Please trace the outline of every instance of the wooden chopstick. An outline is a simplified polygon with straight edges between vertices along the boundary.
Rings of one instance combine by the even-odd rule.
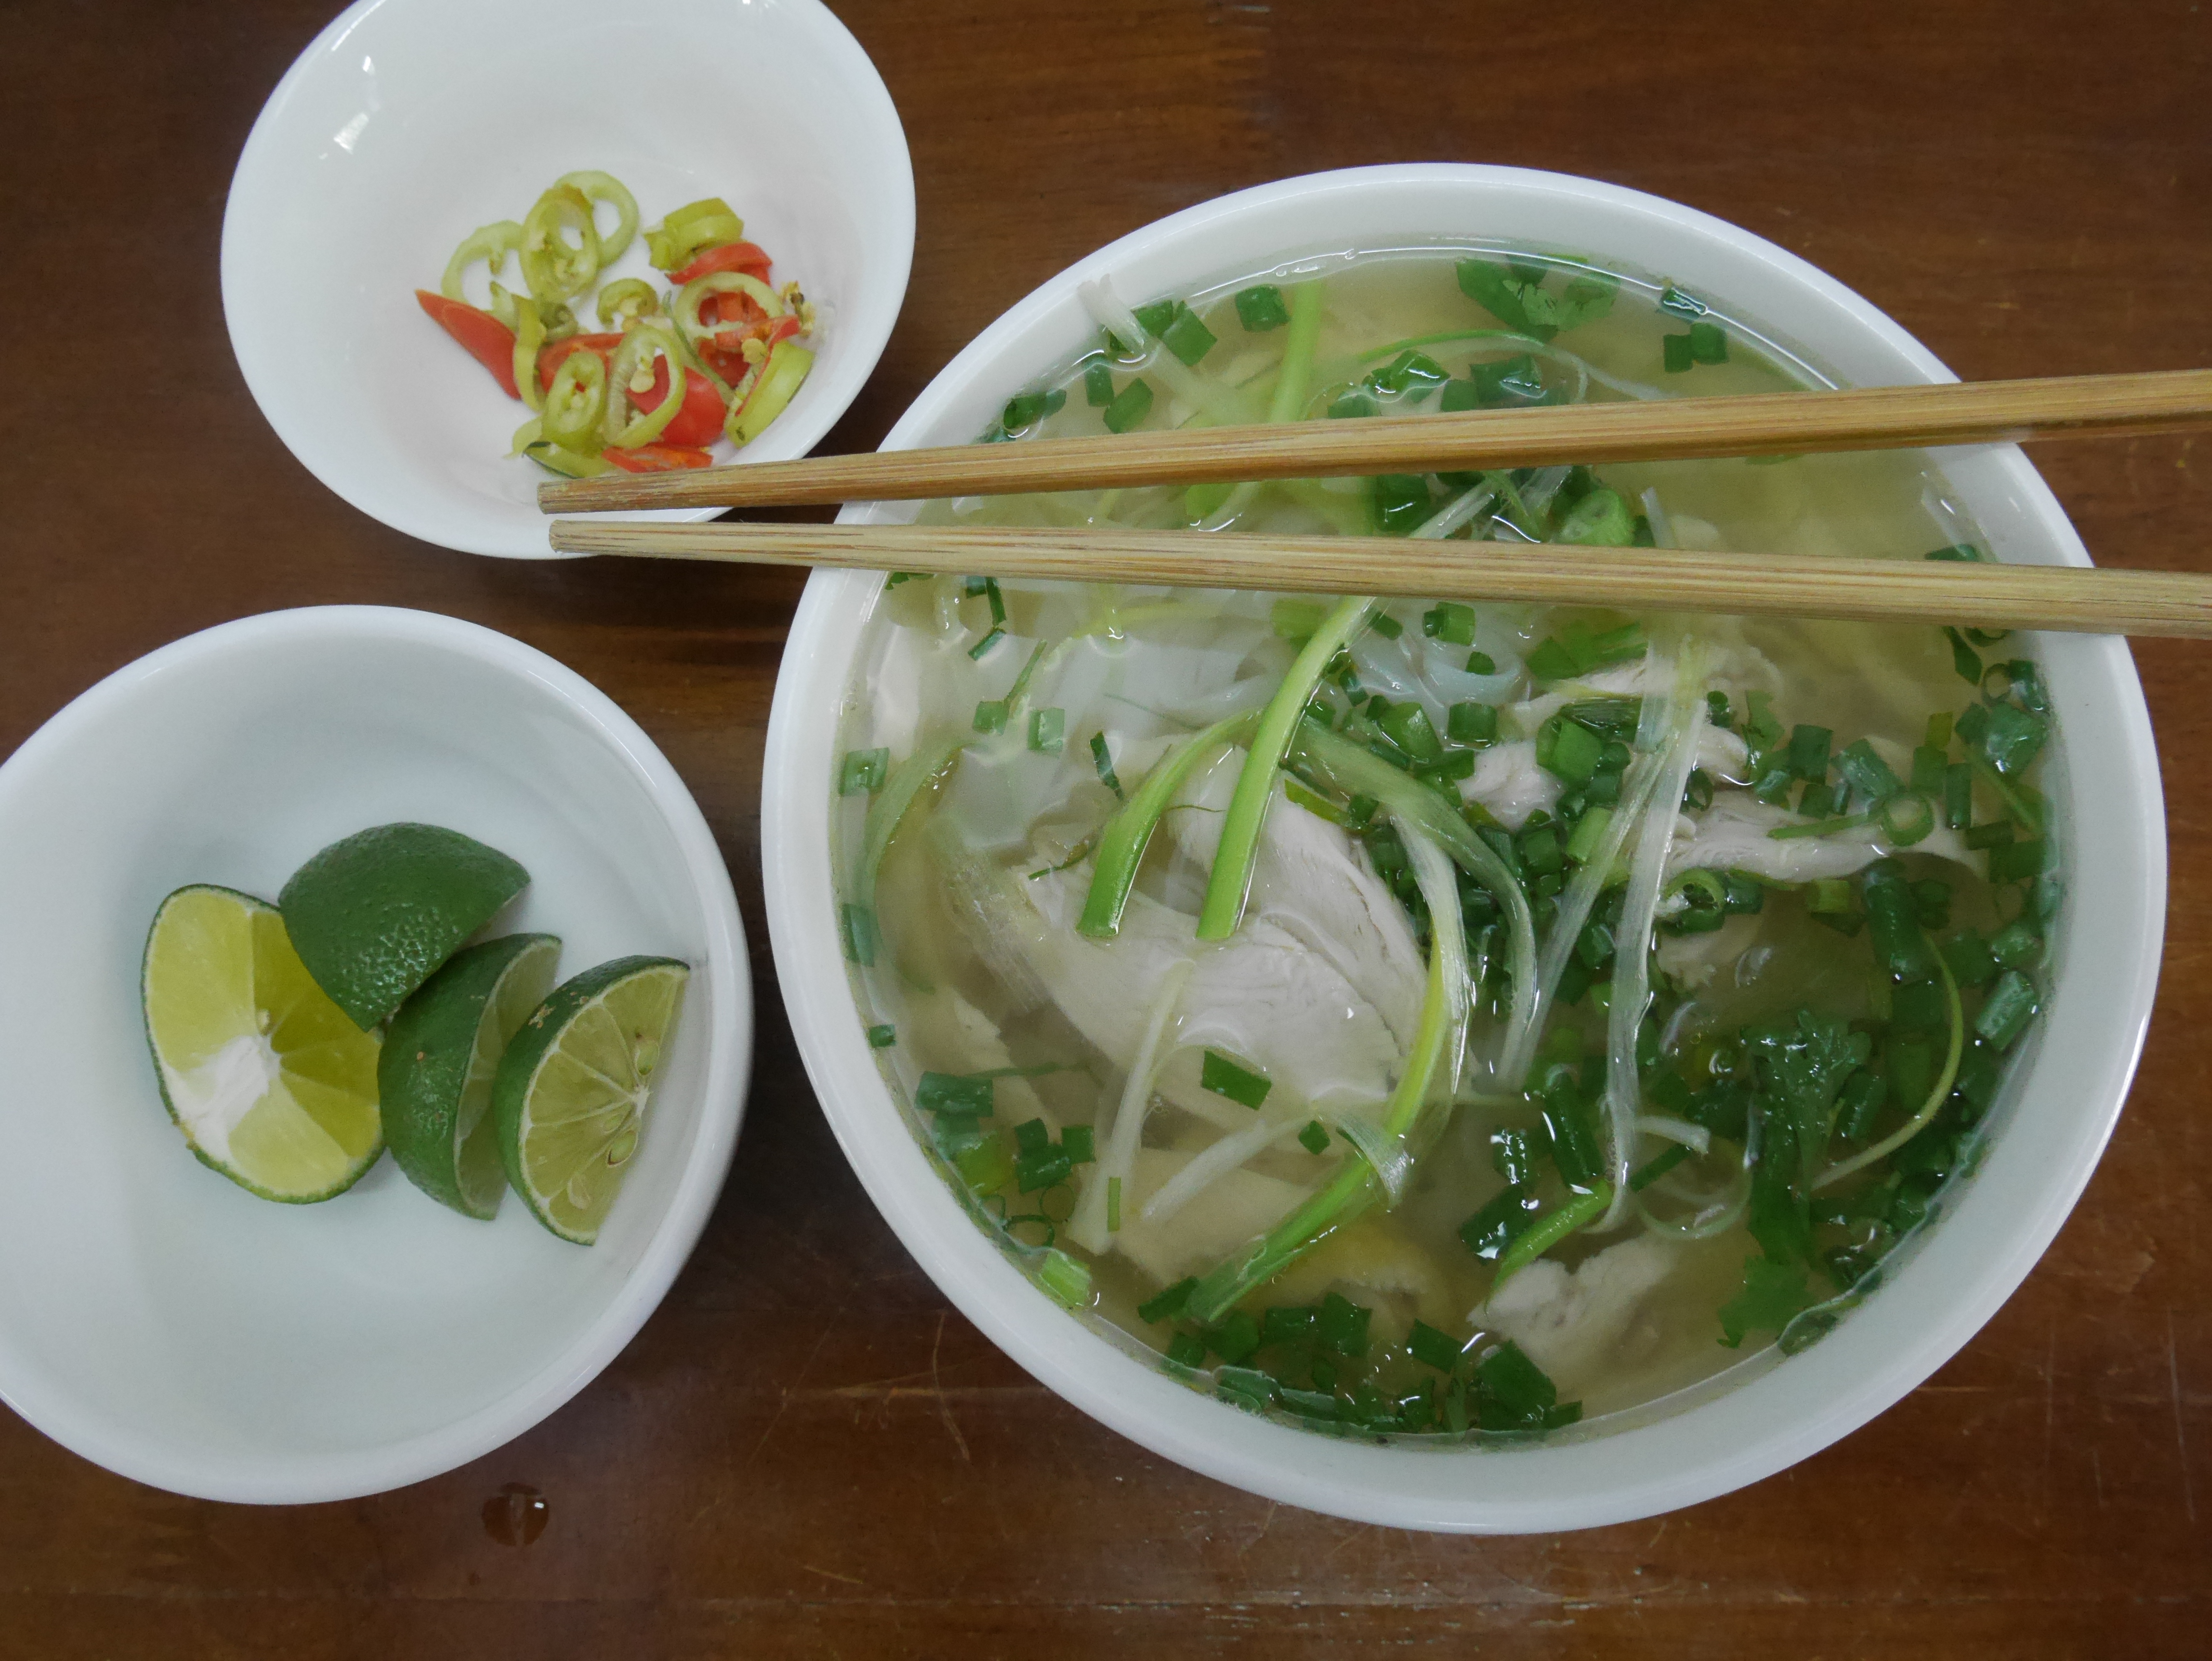
[[[1791,392],[1175,430],[760,462],[658,474],[614,473],[540,486],[540,507],[551,512],[813,504],[1158,484],[1796,453],[2028,440],[2064,435],[2130,435],[2181,429],[2212,423],[2212,369]]]
[[[1781,615],[2196,638],[2212,637],[2212,575],[2026,565],[1379,538],[1297,538],[1162,531],[972,528],[902,526],[681,525],[556,520],[550,531],[556,551],[725,562],[1170,586],[1582,604],[1634,610]]]

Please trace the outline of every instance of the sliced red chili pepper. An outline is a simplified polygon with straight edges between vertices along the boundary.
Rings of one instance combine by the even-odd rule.
[[[704,375],[690,368],[685,369],[684,403],[661,433],[659,442],[680,447],[707,445],[721,434],[726,413],[721,399]],[[665,358],[655,359],[653,385],[647,392],[630,395],[641,411],[650,413],[659,410],[668,392],[668,371]]]
[[[623,338],[620,332],[573,335],[541,349],[538,361],[538,371],[542,388],[549,390],[562,362],[576,350],[587,349],[600,356],[604,362],[609,362]]]
[[[746,271],[765,281],[772,263],[767,252],[750,241],[740,241],[719,245],[705,250],[681,269],[670,274],[670,281],[679,287],[708,273],[727,271]]]
[[[648,472],[685,470],[711,466],[714,459],[705,449],[670,444],[653,443],[626,449],[611,445],[601,453],[602,459],[623,470],[634,472]]]
[[[509,398],[520,397],[513,368],[516,341],[514,332],[489,313],[430,291],[418,289],[416,294],[422,309],[491,373]]]

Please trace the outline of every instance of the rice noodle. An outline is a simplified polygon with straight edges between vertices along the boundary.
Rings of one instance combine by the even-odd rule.
[[[1224,1135],[1194,1156],[1145,1203],[1139,1214],[1146,1221],[1164,1222],[1213,1183],[1277,1143],[1294,1136],[1304,1128],[1301,1121],[1295,1118],[1285,1121],[1257,1120],[1250,1125]]]
[[[1712,1135],[1708,1129],[1672,1116],[1645,1114],[1636,1117],[1633,1127],[1639,1132],[1655,1135],[1690,1148],[1701,1155],[1710,1153]]]
[[[1142,368],[1165,380],[1174,396],[1202,411],[1222,425],[1241,425],[1250,420],[1249,413],[1233,392],[1186,366],[1143,327],[1133,313],[1113,291],[1110,277],[1102,277],[1079,287],[1080,301],[1099,326],[1142,354]]]
[[[1608,1012],[1608,1056],[1606,1096],[1611,1173],[1615,1196],[1598,1229],[1616,1226],[1626,1208],[1641,1097],[1637,1049],[1641,1024],[1650,1002],[1650,961],[1658,899],[1706,712],[1703,690],[1708,655],[1701,642],[1689,641],[1679,649],[1667,703],[1667,737],[1662,764],[1642,817],[1620,926],[1615,932],[1613,989]]]
[[[1194,962],[1187,958],[1169,968],[1147,1018],[1142,1039],[1131,1062],[1107,1142],[1106,1157],[1092,1167],[1067,1226],[1071,1237],[1090,1251],[1102,1256],[1110,1246],[1106,1215],[1110,1182],[1119,1180],[1127,1189],[1152,1096],[1152,1087],[1170,1027],[1174,1021]]]

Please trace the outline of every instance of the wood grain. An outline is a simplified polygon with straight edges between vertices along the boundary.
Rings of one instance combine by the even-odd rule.
[[[540,484],[538,500],[547,513],[683,508],[811,505],[1160,484],[1501,469],[1570,464],[1745,457],[2184,431],[2212,423],[2212,369],[1848,389],[1392,417],[1344,421],[1185,429],[732,465],[657,474],[613,473]]]
[[[728,523],[674,525],[556,520],[549,531],[556,551],[635,557],[1095,582],[1601,605],[1623,610],[1778,615],[2192,638],[2212,638],[2212,577],[2192,572],[2116,571],[1990,563],[1607,547],[1431,540],[1387,537],[1306,538],[1161,532],[882,526],[780,526]]]
[[[696,794],[732,868],[751,938],[760,1036],[743,1141],[717,1211],[665,1305],[599,1380],[514,1445],[445,1476],[369,1500],[276,1512],[181,1500],[107,1475],[0,1413],[0,1658],[255,1657],[562,1661],[622,1658],[1593,1657],[1638,1661],[2202,1656],[2212,1592],[2212,1140],[2204,1111],[2212,972],[2212,658],[2179,642],[2136,647],[2166,765],[2171,897],[2164,978],[2131,1103],[2079,1208],[2028,1281],[1957,1359],[1875,1422],[1783,1475],[1673,1517],[1580,1535],[1496,1541],[1413,1536],[1273,1507],[1144,1454],[1043,1391],[953,1312],[876,1215],[823,1126],[782,1018],[761,910],[758,771],[770,691],[799,579],[785,570],[608,560],[477,561],[410,542],[331,497],[274,439],[231,364],[216,283],[223,192],[255,112],[337,0],[246,0],[186,10],[142,0],[63,6],[0,0],[11,141],[0,153],[17,293],[67,298],[68,350],[19,350],[1,417],[10,510],[0,538],[0,754],[106,672],[194,628],[283,605],[356,601],[419,606],[488,624],[551,653],[605,689],[647,729]],[[2212,363],[2212,128],[2204,121],[2212,12],[2179,0],[2113,8],[2033,0],[1778,7],[1753,0],[1683,0],[1665,9],[1374,0],[1345,7],[1140,0],[1109,6],[833,0],[889,82],[914,149],[922,225],[907,307],[878,373],[824,450],[866,451],[953,352],[1035,284],[1109,239],[1219,192],[1316,168],[1406,159],[1471,159],[1584,173],[1676,198],[1774,239],[1881,305],[1962,375],[1984,378]],[[2034,458],[2102,564],[2211,570],[2212,447],[2185,435],[2044,447]],[[481,1510],[509,1482],[543,1491],[549,1524],[526,1548],[488,1536]]]

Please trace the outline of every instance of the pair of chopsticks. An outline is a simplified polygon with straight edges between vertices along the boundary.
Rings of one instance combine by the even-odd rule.
[[[2212,369],[1787,393],[1209,429],[850,455],[546,484],[538,496],[547,513],[809,504],[1234,481],[1510,469],[1562,464],[1742,457],[2169,432],[2212,424]],[[559,520],[550,527],[556,551],[1011,577],[1474,599],[1574,602],[1620,608],[1937,621],[1989,627],[2212,638],[2212,576],[2184,573],[1377,538],[1292,538],[1196,532],[860,526],[671,525]]]

